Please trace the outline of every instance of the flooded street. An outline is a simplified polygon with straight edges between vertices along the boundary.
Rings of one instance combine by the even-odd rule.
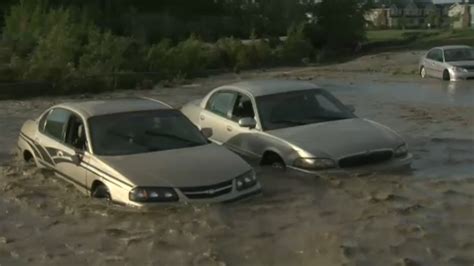
[[[149,91],[125,91],[96,95],[0,101],[0,161],[2,165],[0,176],[0,265],[305,265],[474,265],[474,82],[446,82],[403,75],[399,76],[379,73],[344,73],[320,71],[316,68],[296,68],[244,73],[239,76],[231,74],[196,80],[191,84],[168,88],[159,87]],[[321,178],[292,172],[283,173],[270,169],[256,167],[264,189],[263,195],[244,201],[228,204],[167,207],[147,212],[106,203],[83,196],[75,188],[56,178],[50,172],[23,166],[12,159],[19,130],[25,120],[36,116],[53,104],[70,100],[138,96],[154,97],[178,107],[191,100],[199,98],[215,87],[239,79],[270,77],[309,80],[329,90],[345,103],[356,106],[356,114],[389,126],[406,139],[414,158],[411,171],[397,173],[374,173],[362,176]]]

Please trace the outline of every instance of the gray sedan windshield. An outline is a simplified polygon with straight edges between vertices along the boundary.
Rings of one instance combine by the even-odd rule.
[[[448,49],[444,51],[445,61],[448,62],[463,61],[467,61],[474,60],[474,48],[457,48],[455,49]]]
[[[331,121],[351,118],[355,117],[344,105],[328,92],[318,89],[308,90],[285,93],[256,97],[261,122],[264,130],[270,130],[295,126]]]
[[[157,111],[148,111],[125,113],[113,114],[93,117],[89,119],[92,146],[95,154],[100,155],[119,155],[143,153],[183,148],[207,144],[206,140],[196,127],[185,117],[180,112],[173,110],[161,110]]]

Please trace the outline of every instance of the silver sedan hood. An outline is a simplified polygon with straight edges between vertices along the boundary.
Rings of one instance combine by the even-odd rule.
[[[463,66],[474,66],[474,60],[470,60],[468,61],[459,61],[447,62],[447,64],[454,66],[462,67]]]
[[[315,156],[329,156],[334,159],[338,159],[353,154],[364,152],[369,150],[386,149],[394,149],[399,145],[403,144],[403,140],[394,132],[386,127],[371,121],[357,118],[343,120],[312,124],[269,131],[267,133],[282,139]]]
[[[229,180],[252,169],[251,167],[237,155],[226,149],[215,144],[206,145],[187,148],[131,155],[119,156],[99,156],[99,159],[113,168],[134,184],[138,186],[189,187],[210,185]]]

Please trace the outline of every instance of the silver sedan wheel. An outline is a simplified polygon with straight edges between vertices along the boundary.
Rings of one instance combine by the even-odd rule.
[[[427,77],[426,76],[426,69],[422,66],[420,70],[420,76],[423,78]]]

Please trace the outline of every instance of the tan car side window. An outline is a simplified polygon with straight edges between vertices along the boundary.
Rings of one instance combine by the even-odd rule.
[[[66,134],[65,143],[77,149],[82,150],[86,150],[87,148],[87,144],[84,124],[82,120],[78,115],[72,114],[69,119],[66,131]]]
[[[71,112],[67,110],[59,108],[55,109],[53,109],[48,115],[46,119],[46,123],[44,127],[44,132],[45,134],[62,142],[64,141],[65,137],[66,130],[66,126],[71,115]]]

